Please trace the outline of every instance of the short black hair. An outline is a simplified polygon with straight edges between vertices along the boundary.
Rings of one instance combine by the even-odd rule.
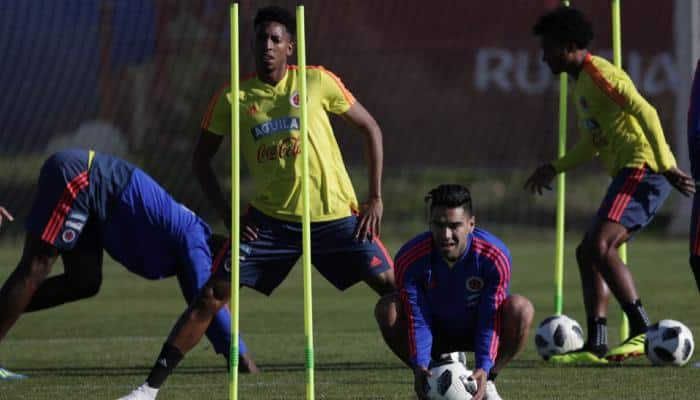
[[[276,22],[282,24],[286,29],[292,38],[294,38],[296,33],[296,20],[287,9],[276,6],[268,6],[258,10],[254,19],[254,27],[257,31],[258,26],[271,22]]]
[[[425,202],[429,205],[429,209],[432,211],[435,207],[442,206],[449,208],[453,208],[462,207],[469,215],[473,215],[471,194],[468,188],[462,185],[456,184],[442,184],[429,191],[425,198]]]
[[[582,12],[572,7],[560,6],[545,14],[541,15],[532,29],[534,36],[541,36],[553,39],[561,44],[566,45],[570,43],[575,43],[579,49],[587,48],[594,37],[592,25]]]

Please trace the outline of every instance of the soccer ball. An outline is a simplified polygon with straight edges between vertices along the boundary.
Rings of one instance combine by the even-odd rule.
[[[574,320],[564,315],[555,315],[547,318],[540,323],[537,329],[535,337],[536,348],[538,352],[545,360],[554,355],[558,355],[582,348],[584,343],[582,330],[579,324]]]
[[[673,320],[662,320],[649,327],[645,341],[645,352],[650,361],[656,365],[672,365],[681,366],[687,363],[692,356],[694,349],[694,343],[692,333],[683,323]]]
[[[472,394],[476,392],[476,382],[468,378],[473,374],[462,364],[449,358],[433,363],[430,370],[433,376],[428,377],[427,382],[428,387],[427,394],[429,399],[434,400],[468,400],[472,398]]]

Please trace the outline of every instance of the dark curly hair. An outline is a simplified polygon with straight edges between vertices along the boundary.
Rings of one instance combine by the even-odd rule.
[[[257,30],[259,26],[261,26],[269,22],[276,22],[284,25],[290,36],[295,37],[296,31],[296,20],[288,10],[277,6],[268,6],[258,10],[254,19],[254,28]]]
[[[532,29],[534,35],[550,38],[563,45],[571,43],[575,43],[579,49],[587,48],[594,37],[592,25],[582,12],[576,9],[569,7],[561,6],[539,17]]]
[[[469,215],[473,215],[471,194],[467,187],[457,184],[442,184],[429,191],[425,198],[425,202],[429,205],[429,209],[432,211],[435,207],[442,206],[449,208],[463,207],[465,211],[467,211]]]

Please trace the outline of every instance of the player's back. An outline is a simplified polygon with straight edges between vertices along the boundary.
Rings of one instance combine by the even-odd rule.
[[[102,187],[95,189],[111,192],[111,185],[120,186],[123,182],[122,170],[126,167],[133,171],[119,193],[112,196],[103,225],[103,237],[105,250],[116,260],[133,272],[150,279],[158,279],[174,274],[176,268],[186,254],[190,236],[199,235],[199,244],[203,243],[210,233],[208,226],[195,214],[172,198],[159,184],[144,172],[125,161],[108,155],[100,154],[94,160],[101,176]]]

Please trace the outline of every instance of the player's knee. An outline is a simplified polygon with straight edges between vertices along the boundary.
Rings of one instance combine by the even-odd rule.
[[[534,318],[535,310],[534,306],[528,298],[517,294],[509,296],[505,304],[506,306],[506,315],[516,321],[519,321],[521,326],[528,329],[531,325]]]
[[[195,299],[194,304],[194,308],[197,313],[203,315],[215,314],[225,303],[225,301],[217,295],[215,290],[210,286],[204,286]]]
[[[381,296],[385,296],[390,294],[395,291],[395,277],[393,269],[389,269],[374,277],[375,282],[379,292]]]
[[[399,307],[398,296],[394,294],[389,294],[380,298],[375,307],[375,318],[380,326],[383,328],[393,326],[398,318]]]

